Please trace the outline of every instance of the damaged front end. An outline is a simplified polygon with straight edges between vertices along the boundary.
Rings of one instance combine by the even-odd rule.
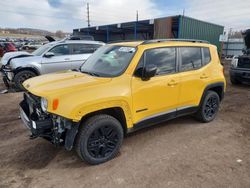
[[[5,65],[2,65],[1,69],[0,67],[0,71],[2,75],[2,79],[4,84],[7,89],[10,87],[10,83],[12,82],[14,75],[14,74],[9,66]]]
[[[64,145],[67,150],[71,150],[73,148],[74,140],[78,130],[79,123],[76,123],[70,120],[60,116],[49,113],[43,111],[41,107],[41,97],[36,96],[30,93],[24,93],[24,98],[20,105],[20,116],[22,120],[25,125],[31,132],[30,138],[33,139],[38,137],[42,137],[57,146],[64,144]]]

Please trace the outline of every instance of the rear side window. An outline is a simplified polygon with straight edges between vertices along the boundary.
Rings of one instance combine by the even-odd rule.
[[[71,45],[72,49],[72,54],[87,54],[95,52],[101,45],[95,44],[73,44]]]
[[[204,65],[208,64],[211,60],[211,57],[209,48],[203,48],[204,59],[203,63]]]
[[[202,57],[201,48],[197,47],[180,47],[181,61],[182,61],[181,66],[181,71],[187,71],[197,69],[201,67],[202,65]]]
[[[146,65],[153,64],[157,67],[157,71],[156,74],[159,75],[173,73],[176,71],[176,49],[174,48],[157,48],[155,49],[151,49],[146,51]]]

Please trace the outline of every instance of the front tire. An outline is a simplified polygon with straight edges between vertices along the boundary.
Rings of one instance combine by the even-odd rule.
[[[96,165],[97,164],[103,163],[115,157],[119,151],[122,143],[124,134],[123,129],[119,121],[113,117],[105,114],[99,114],[101,115],[96,115],[86,120],[79,131],[76,141],[76,150],[81,159],[85,161],[90,164]]]
[[[196,119],[198,119],[200,121],[205,123],[210,122],[215,119],[216,116],[218,111],[219,111],[220,101],[219,95],[216,92],[212,91],[207,91],[203,100],[201,104],[200,105],[198,112],[196,114]]]
[[[19,91],[24,91],[25,89],[23,85],[22,85],[24,81],[28,79],[36,76],[36,74],[32,71],[26,70],[24,70],[19,72],[14,76],[14,80],[13,78],[15,85],[16,89]]]

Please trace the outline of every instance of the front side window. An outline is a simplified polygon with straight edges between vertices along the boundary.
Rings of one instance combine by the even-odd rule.
[[[185,71],[194,70],[200,68],[202,65],[202,59],[201,48],[197,47],[180,47],[181,61],[181,71]]]
[[[59,45],[53,48],[48,52],[50,52],[54,53],[55,56],[69,55],[70,53],[69,46],[66,44],[62,45]]]
[[[157,71],[156,74],[159,75],[173,73],[176,71],[176,48],[173,48],[168,47],[164,48],[159,48],[147,50],[145,55],[146,61],[146,65],[152,64],[156,66],[157,67]]]
[[[117,76],[124,72],[125,70],[128,66],[130,62],[136,51],[136,48],[132,47],[122,46],[115,46],[105,45],[92,54],[83,65],[81,68],[81,72],[91,74],[89,75],[94,75],[104,77],[112,77]]]
[[[31,53],[36,56],[40,56],[44,54],[47,50],[50,50],[48,49],[52,47],[52,44],[48,43],[48,44],[42,46],[33,52]]]

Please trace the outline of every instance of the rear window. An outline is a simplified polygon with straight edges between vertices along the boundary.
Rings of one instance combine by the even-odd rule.
[[[211,57],[209,48],[203,48],[204,59],[203,63],[204,65],[208,64],[211,60]]]
[[[72,54],[86,54],[93,53],[100,47],[102,46],[98,44],[73,44],[71,45],[72,49]]]
[[[199,47],[180,47],[181,59],[181,71],[187,71],[197,69],[201,67],[202,65],[202,57],[201,48]]]

